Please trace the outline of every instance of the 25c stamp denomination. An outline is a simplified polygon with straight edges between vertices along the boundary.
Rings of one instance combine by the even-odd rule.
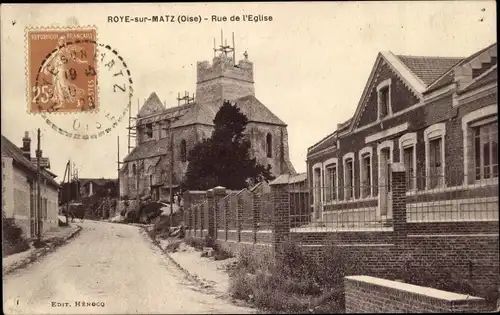
[[[130,70],[124,59],[115,48],[97,41],[97,30],[92,27],[73,27],[69,28],[26,28],[27,49],[26,56],[28,86],[27,87],[28,113],[40,115],[51,128],[60,134],[75,139],[96,139],[107,134],[120,123],[129,109],[133,93],[133,82]]]
[[[89,28],[87,29],[52,30],[37,29],[29,31],[28,40],[28,66],[30,111],[34,113],[39,112],[57,112],[93,111],[98,109],[96,94],[97,89],[96,64],[96,44],[96,29]]]

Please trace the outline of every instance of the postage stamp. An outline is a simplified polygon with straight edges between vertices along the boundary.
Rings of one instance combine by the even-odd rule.
[[[92,28],[85,28],[81,29],[37,29],[29,30],[27,35],[29,92],[29,109],[30,113],[49,112],[59,112],[94,111],[98,110],[96,60],[96,30]]]
[[[124,59],[114,47],[97,41],[97,31],[96,27],[34,28],[26,27],[26,61],[28,113],[38,115],[55,131],[62,135],[76,139],[96,139],[110,133],[124,118],[130,107],[133,94],[133,82],[130,69]]]

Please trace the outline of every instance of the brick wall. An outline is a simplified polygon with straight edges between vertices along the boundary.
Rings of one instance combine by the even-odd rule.
[[[285,237],[283,233],[288,229],[288,221],[273,220],[273,218],[287,217],[279,213],[288,212],[288,191],[283,187],[272,187],[270,192],[258,190],[252,191],[245,189],[237,192],[233,191],[228,191],[223,187],[216,187],[207,191],[204,195],[200,192],[184,192],[184,220],[186,224],[186,232],[189,237],[200,238],[210,235],[223,248],[236,255],[243,248],[258,252],[267,251],[273,251],[275,243],[282,243]],[[260,217],[263,212],[265,218]],[[278,238],[273,237],[278,234]]]
[[[345,297],[346,313],[406,313],[453,312],[476,312],[488,310],[484,299],[478,297],[474,297],[417,286],[399,282],[365,276],[353,276],[345,278]]]
[[[456,281],[468,282],[473,290],[485,295],[499,285],[499,271],[498,248],[499,244],[498,221],[416,222],[407,222],[407,203],[415,201],[406,195],[404,166],[400,163],[394,163],[392,167],[392,203],[393,214],[391,231],[367,231],[361,232],[346,231],[338,232],[314,231],[288,232],[291,240],[297,243],[308,255],[322,260],[326,244],[334,244],[343,258],[347,274],[359,274],[396,279],[413,275],[426,275],[427,278],[418,281],[451,281],[452,275]],[[287,216],[286,211],[280,214]],[[280,220],[286,221],[287,217]]]
[[[285,241],[289,239],[298,244],[307,254],[320,260],[324,257],[325,244],[336,246],[344,261],[347,274],[358,274],[395,279],[403,278],[409,275],[424,274],[436,280],[446,281],[450,280],[450,274],[457,275],[457,279],[469,282],[473,289],[485,294],[499,284],[499,271],[498,248],[499,244],[498,221],[420,222],[407,222],[407,205],[412,199],[406,195],[405,184],[405,171],[402,163],[393,163],[392,168],[392,229],[375,231],[350,231],[334,232],[306,230],[299,232],[290,232],[290,202],[287,185],[271,185],[271,193],[244,190],[223,199],[227,192],[221,187],[207,191],[207,207],[200,207],[207,215],[207,226],[215,226],[216,218],[235,214],[236,228],[217,225],[217,234],[210,229],[212,236],[218,236],[218,243],[224,248],[236,254],[242,248],[254,250],[256,254],[264,248],[273,252]],[[272,212],[270,229],[262,229],[259,225],[263,208],[269,205]],[[222,201],[229,201],[222,206],[216,206]],[[193,207],[186,211],[187,217],[192,211]]]

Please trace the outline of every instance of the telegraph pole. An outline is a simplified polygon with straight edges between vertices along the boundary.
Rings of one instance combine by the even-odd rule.
[[[69,208],[70,190],[69,177],[70,165],[70,161],[67,162],[63,183],[66,179],[67,176],[68,180],[67,187],[66,191],[67,193],[66,204],[66,213],[65,215],[66,219],[66,223],[69,224],[69,219],[68,221],[69,213]]]
[[[169,124],[170,149],[170,157],[169,178],[169,183],[170,189],[169,187],[170,201],[170,210],[169,231],[170,234],[170,228],[172,224],[173,206],[173,187],[172,189],[173,179],[172,181],[173,174],[174,160],[173,162],[174,157],[173,152],[174,147],[173,144],[173,136],[171,131],[171,127]]]
[[[41,201],[42,200],[41,195],[41,191],[40,187],[41,181],[41,173],[40,160],[42,152],[40,148],[40,141],[41,139],[40,130],[38,127],[37,134],[37,148],[36,152],[37,164],[37,222],[38,220],[37,229],[37,239],[39,244],[41,241],[42,226]]]
[[[119,136],[117,136],[117,197],[120,198],[120,163],[120,145]]]

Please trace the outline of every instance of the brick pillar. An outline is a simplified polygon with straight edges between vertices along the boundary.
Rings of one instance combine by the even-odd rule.
[[[273,216],[272,221],[273,243],[273,247],[275,252],[279,252],[281,245],[288,239],[290,230],[290,205],[288,187],[287,185],[279,184],[275,185],[271,184],[271,190],[273,201]]]
[[[182,209],[184,224],[187,224],[188,220],[188,213],[187,213],[191,205],[191,197],[189,191],[185,191],[182,195]]]
[[[406,235],[406,226],[407,222],[406,217],[406,177],[405,168],[403,163],[394,163],[391,165],[392,179],[391,181],[392,199],[393,225],[394,231],[398,239],[398,240],[402,240]]]
[[[216,233],[215,212],[215,198],[214,191],[213,189],[209,189],[206,193],[208,208],[207,206],[208,216],[208,223],[207,221],[208,235],[212,238],[216,239]]]
[[[252,211],[253,235],[253,239],[254,243],[257,243],[257,232],[259,228],[258,223],[259,225],[260,211],[261,203],[261,199],[260,195],[253,193],[252,194]]]
[[[188,210],[189,214],[188,212],[189,219],[187,220],[189,220],[189,224],[187,225],[189,225],[190,235],[193,236],[194,236],[193,233],[193,209],[191,206]]]
[[[194,214],[194,227],[195,235],[197,235],[197,233],[199,230],[199,207],[197,204],[193,206]]]
[[[215,225],[215,236],[217,239],[217,231],[219,228],[223,228],[223,226],[218,227],[220,219],[223,214],[224,209],[220,209],[220,200],[224,198],[226,195],[226,188],[221,186],[216,186],[218,187],[213,188],[214,194],[214,209],[215,217],[214,215]]]
[[[228,218],[230,214],[229,201],[229,197],[225,199],[223,203],[224,205],[224,217],[225,235],[225,239],[227,242],[228,238],[228,228],[229,230]]]
[[[241,231],[243,215],[243,200],[240,195],[237,196],[236,207],[236,221],[237,237],[237,241],[240,242],[241,242]]]

